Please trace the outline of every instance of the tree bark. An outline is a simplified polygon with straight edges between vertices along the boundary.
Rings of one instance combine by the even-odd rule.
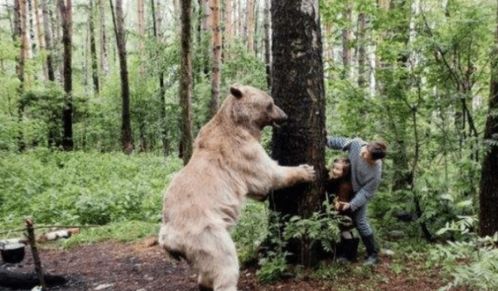
[[[137,14],[138,30],[139,42],[138,49],[140,53],[144,50],[145,32],[145,27],[144,4],[144,0],[137,0]],[[139,71],[140,75],[144,75],[144,63],[142,60],[142,54],[138,54],[140,60],[139,65]]]
[[[345,27],[344,27],[342,32],[343,48],[342,54],[343,64],[343,78],[347,80],[350,76],[352,59],[352,33],[351,25],[352,27],[352,18],[353,4],[352,0],[347,0],[344,8],[343,15],[344,23]]]
[[[27,5],[26,16],[27,20],[29,23],[29,58],[33,58],[33,57],[36,53],[37,49],[35,37],[34,20],[33,5],[32,0],[27,0]]]
[[[35,19],[36,25],[37,43],[38,41],[40,51],[46,51],[45,43],[43,34],[41,18],[40,17],[40,8],[39,1],[37,0],[33,0]],[[48,77],[46,63],[42,63],[43,77],[44,75],[45,80],[48,80]]]
[[[116,0],[116,8],[114,12],[112,0],[109,0],[110,4],[116,39],[119,60],[121,85],[122,109],[121,115],[122,119],[121,132],[121,139],[122,149],[124,153],[129,154],[133,151],[133,142],[130,115],[130,95],[128,75],[127,60],[126,44],[124,24],[124,18],[122,4],[122,0]]]
[[[192,5],[191,0],[183,0],[181,3],[181,35],[180,33],[181,46],[180,84],[179,90],[181,113],[181,131],[180,154],[183,160],[184,164],[187,164],[192,154],[192,144],[193,140],[192,133],[192,110],[191,106],[192,84],[192,62],[191,43],[192,39],[191,30]]]
[[[498,7],[497,9],[495,44],[491,57],[491,77],[490,88],[489,107],[484,136],[485,142],[489,147],[483,159],[482,168],[479,199],[480,203],[479,221],[479,227],[480,235],[484,236],[489,235],[494,235],[498,230],[498,211],[495,209],[498,204],[498,181],[497,177],[498,173],[498,89]]]
[[[63,72],[64,79],[63,82],[65,94],[63,112],[63,136],[62,145],[64,150],[72,150],[74,145],[73,142],[73,132],[72,123],[73,114],[72,91],[72,14],[72,0],[58,0],[58,3],[61,16],[63,33],[62,40],[64,49]]]
[[[246,3],[247,4],[246,11],[247,19],[246,24],[247,46],[247,50],[251,53],[255,52],[254,51],[254,32],[255,9],[254,0],[247,0]]]
[[[104,75],[107,75],[109,70],[108,60],[107,47],[106,29],[105,22],[105,6],[104,1],[106,0],[98,0],[99,10],[100,33],[100,68]]]
[[[46,54],[46,63],[48,80],[53,82],[55,79],[53,60],[52,53],[53,53],[52,48],[52,32],[50,28],[50,20],[49,16],[48,3],[47,5],[48,0],[41,0],[43,21],[44,35]]]
[[[19,40],[20,47],[19,50],[19,54],[16,58],[17,61],[16,66],[16,75],[20,82],[17,91],[19,95],[18,112],[18,119],[20,126],[17,139],[18,139],[18,151],[24,151],[25,145],[22,129],[22,125],[24,113],[24,105],[23,96],[25,89],[25,71],[26,49],[27,45],[26,34],[26,25],[25,10],[26,0],[14,0],[14,22],[15,36],[17,40]]]
[[[164,73],[161,67],[158,78],[159,80],[159,87],[160,111],[160,122],[161,126],[160,130],[161,138],[163,149],[163,153],[165,157],[169,154],[169,145],[167,128],[166,119],[166,108],[165,95]],[[157,42],[160,43],[161,41],[161,36],[158,31],[158,27],[160,27],[161,21],[160,17],[155,16],[160,14],[159,5],[156,10],[155,0],[150,0],[151,4],[151,11],[153,26],[153,34]],[[158,57],[159,50],[156,50],[156,57]],[[157,14],[155,13],[157,9]]]
[[[220,92],[220,86],[221,78],[220,74],[221,60],[221,48],[222,42],[220,30],[220,4],[219,0],[211,0],[211,25],[212,31],[211,35],[212,59],[211,87],[211,97],[209,109],[209,118],[215,115],[217,111],[219,106]]]
[[[363,11],[358,14],[358,38],[357,36],[358,42],[358,86],[361,88],[365,88],[367,84],[366,64],[367,60],[366,49],[367,44],[366,33],[366,15]]]
[[[95,32],[95,23],[94,18],[95,12],[93,2],[93,0],[89,0],[89,28],[90,46],[92,74],[92,78],[94,90],[95,94],[99,94],[100,89],[99,88],[99,78],[98,65],[96,45]]]
[[[324,197],[325,159],[325,145],[326,141],[325,122],[325,98],[323,76],[322,50],[319,9],[319,1],[299,0],[285,1],[273,0],[271,4],[272,34],[272,95],[275,99],[275,103],[285,111],[289,117],[288,122],[279,129],[274,129],[272,145],[272,155],[281,165],[297,165],[305,163],[313,165],[317,173],[317,181],[311,184],[303,184],[283,190],[276,191],[271,195],[270,204],[271,209],[285,215],[299,215],[303,217],[308,217],[315,211],[319,211]],[[309,266],[314,264],[318,260],[316,249],[308,243],[300,243],[290,242],[288,246],[290,252],[296,255],[299,263]]]
[[[233,10],[233,1],[231,0],[225,0],[225,15],[224,19],[225,33],[225,37],[224,46],[227,47],[231,42],[233,38],[233,16],[232,18]]]
[[[265,60],[266,78],[268,90],[271,91],[271,50],[270,27],[270,1],[272,0],[263,0],[264,2],[264,36],[265,56]]]

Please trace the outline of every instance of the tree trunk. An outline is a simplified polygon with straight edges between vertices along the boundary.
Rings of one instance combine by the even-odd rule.
[[[45,51],[46,49],[43,35],[42,24],[40,16],[40,8],[39,1],[37,0],[33,0],[35,19],[36,25],[37,43],[38,41],[40,51]],[[48,77],[46,63],[42,63],[43,77],[44,75],[45,80],[48,80]]]
[[[191,43],[192,39],[191,32],[191,27],[192,5],[191,0],[183,0],[181,3],[181,32],[180,36],[181,42],[181,55],[180,78],[179,92],[181,111],[181,132],[180,153],[185,165],[187,164],[192,154],[192,144],[193,140],[192,133],[192,110],[191,106],[192,84],[192,62]]]
[[[144,0],[137,0],[137,12],[138,32],[139,40],[138,49],[140,53],[144,50],[145,32],[145,27],[144,6]],[[139,61],[139,74],[142,75],[144,74],[144,63],[142,58],[142,54],[138,53]]]
[[[225,33],[225,37],[224,46],[227,47],[231,42],[233,38],[233,16],[232,18],[233,10],[233,4],[232,0],[225,0],[225,15],[224,19]]]
[[[116,39],[119,60],[121,85],[122,107],[122,115],[121,137],[122,149],[124,153],[129,154],[133,151],[133,142],[131,125],[130,114],[130,96],[128,76],[127,59],[126,45],[123,10],[122,5],[122,0],[116,0],[116,8],[114,12],[112,0],[109,0],[110,4]]]
[[[352,55],[352,28],[351,30],[352,22],[352,15],[353,5],[352,0],[346,0],[345,6],[343,12],[344,26],[342,33],[343,45],[342,57],[343,61],[343,78],[347,80],[350,76],[351,71]]]
[[[55,79],[53,60],[52,41],[52,32],[50,28],[50,20],[49,16],[48,3],[47,5],[48,0],[42,0],[42,12],[43,20],[44,36],[46,52],[46,63],[48,80],[53,82]]]
[[[160,130],[163,149],[163,153],[165,157],[169,154],[169,145],[167,128],[166,119],[166,112],[165,93],[164,74],[162,69],[160,69],[158,78],[159,80],[159,88],[160,110],[160,122],[161,126]],[[155,0],[150,0],[151,4],[151,11],[153,26],[153,34],[157,42],[161,42],[161,37],[158,29],[161,23],[161,18],[156,16],[161,14],[160,9],[159,11],[160,6],[158,6],[156,10]],[[156,50],[156,57],[158,57],[159,50]],[[157,9],[157,14],[155,13]]]
[[[56,56],[64,54],[59,49],[57,45],[58,44],[63,42],[62,37],[62,25],[59,24],[62,23],[62,16],[60,11],[61,10],[56,8],[53,14],[52,12],[51,19],[51,28],[53,33],[52,38],[54,41],[54,45],[53,50],[54,48],[54,55],[53,53],[55,63],[58,71],[58,78],[62,84],[63,82],[63,78],[64,74],[63,69],[63,62],[58,61],[58,59]]]
[[[27,0],[27,7],[26,16],[27,20],[29,23],[29,42],[30,44],[29,49],[29,58],[33,58],[37,51],[36,41],[35,38],[34,19],[33,6],[32,1],[34,0]]]
[[[202,73],[207,77],[211,73],[210,66],[210,49],[209,51],[210,45],[209,36],[211,27],[212,19],[212,13],[210,10],[210,0],[199,0],[199,7],[201,15],[201,31],[200,46],[202,58]]]
[[[326,141],[325,122],[325,98],[323,78],[322,48],[320,27],[319,8],[319,1],[299,0],[285,1],[273,0],[271,4],[272,34],[272,95],[275,99],[275,103],[285,111],[289,117],[288,122],[279,129],[274,129],[272,147],[272,155],[281,165],[296,165],[307,163],[314,166],[318,177],[317,181],[311,184],[303,184],[273,192],[270,201],[271,209],[285,215],[299,215],[303,217],[308,217],[315,211],[319,211],[324,197],[325,159],[325,145]],[[298,256],[297,260],[301,263],[308,266],[317,262],[316,248],[306,243],[289,242],[288,247],[290,252]]]
[[[266,78],[268,90],[271,91],[271,51],[270,28],[270,1],[272,0],[263,0],[264,2],[264,36],[265,56]]]
[[[233,15],[234,13],[233,20],[233,31],[234,37],[239,38],[240,38],[240,29],[239,31],[240,21],[239,8],[241,4],[239,1],[233,1]]]
[[[255,17],[254,0],[247,0],[246,5],[247,3],[246,11],[247,19],[246,26],[247,44],[247,48],[250,53],[254,53],[254,23]]]
[[[491,57],[491,77],[488,115],[486,123],[484,138],[489,147],[483,159],[479,200],[480,198],[479,226],[480,235],[484,236],[489,235],[494,235],[498,230],[498,211],[495,209],[498,204],[498,181],[497,177],[498,173],[498,115],[496,114],[498,111],[498,7],[497,10],[497,22],[495,40],[495,45]]]
[[[62,39],[64,50],[63,70],[64,82],[63,80],[65,94],[63,112],[63,136],[62,145],[64,150],[73,150],[73,134],[72,121],[73,115],[72,92],[72,15],[72,0],[58,0],[58,3],[61,16],[63,34]]]
[[[238,15],[237,19],[238,27],[238,36],[241,41],[243,41],[246,36],[245,31],[245,25],[246,13],[244,13],[244,9],[243,2],[241,1],[239,2],[238,3]]]
[[[100,35],[100,68],[104,75],[107,75],[109,70],[108,60],[107,49],[107,44],[105,20],[105,5],[104,0],[98,0],[99,9]]]
[[[20,127],[18,135],[18,151],[24,151],[25,145],[22,129],[22,125],[24,113],[24,105],[23,96],[25,89],[25,71],[26,49],[27,45],[26,34],[26,25],[25,10],[26,0],[15,0],[14,5],[14,24],[16,39],[18,39],[20,44],[19,55],[15,58],[17,59],[16,70],[16,74],[20,82],[17,91],[19,95],[18,112],[18,116]]]
[[[99,95],[99,78],[97,54],[96,48],[95,31],[95,25],[94,18],[95,12],[93,2],[93,0],[89,0],[90,11],[89,12],[89,28],[90,46],[92,73],[92,79],[94,87],[94,92]]]
[[[220,4],[219,0],[211,0],[211,24],[212,32],[211,36],[212,56],[212,62],[211,85],[211,99],[209,108],[210,112],[209,117],[215,116],[219,106],[220,92],[220,86],[221,78],[220,74],[221,58],[221,44],[220,21]]]
[[[367,59],[366,50],[367,43],[366,34],[366,16],[365,12],[360,12],[358,16],[358,38],[357,36],[358,42],[358,86],[361,88],[365,88],[367,83],[366,64]]]

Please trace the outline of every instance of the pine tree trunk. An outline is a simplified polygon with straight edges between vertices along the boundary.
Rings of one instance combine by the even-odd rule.
[[[498,230],[498,211],[495,209],[498,204],[498,115],[497,116],[498,108],[498,7],[497,10],[495,44],[491,57],[491,74],[490,91],[488,115],[486,122],[484,137],[485,142],[489,147],[483,159],[480,187],[480,193],[479,197],[480,203],[479,222],[479,230],[481,236],[494,235]]]
[[[41,18],[40,17],[40,10],[39,1],[37,0],[33,0],[35,19],[36,25],[37,43],[38,41],[40,51],[46,51],[45,43],[43,34]],[[47,80],[48,80],[47,68],[45,62],[43,62],[42,65],[43,75],[46,81]]]
[[[139,42],[138,49],[140,53],[144,50],[145,32],[145,27],[144,6],[144,0],[137,0],[137,14],[138,30]],[[144,72],[144,68],[142,58],[142,54],[139,53],[139,72],[142,76]]]
[[[238,18],[237,16],[238,22],[238,35],[240,40],[243,41],[244,41],[246,37],[245,30],[245,25],[246,13],[244,13],[244,7],[242,1],[239,1],[238,6]]]
[[[26,18],[29,23],[29,58],[33,58],[36,55],[37,51],[34,28],[34,17],[32,0],[27,0],[27,5]]]
[[[224,47],[228,47],[230,44],[233,38],[233,16],[232,18],[233,10],[233,0],[225,0],[225,15],[224,20],[225,32],[225,36]]]
[[[366,33],[366,16],[365,12],[360,12],[358,16],[358,38],[357,36],[358,42],[358,86],[361,88],[365,88],[367,84],[366,64],[367,60],[366,49],[367,44]]]
[[[181,32],[180,36],[181,42],[181,55],[180,78],[180,84],[179,89],[181,112],[181,131],[180,154],[185,164],[187,164],[192,154],[192,145],[193,141],[192,132],[192,107],[191,103],[192,87],[192,59],[191,44],[192,40],[191,31],[191,27],[192,5],[191,0],[181,0]]]
[[[160,130],[163,149],[163,153],[165,157],[169,154],[169,145],[167,128],[166,119],[166,110],[165,93],[164,74],[161,68],[158,76],[159,82],[159,96],[161,108],[160,109],[160,122],[161,126]],[[151,6],[151,11],[153,27],[153,33],[155,38],[157,42],[161,42],[161,36],[158,30],[161,24],[161,18],[156,16],[161,14],[161,12],[159,4],[156,9],[155,0],[150,0]],[[156,56],[159,52],[159,50],[156,50]]]
[[[271,91],[271,51],[270,28],[270,1],[272,0],[263,0],[264,2],[264,36],[265,56],[266,78],[268,90]]]
[[[108,59],[107,48],[106,27],[105,24],[105,5],[104,0],[97,0],[98,2],[99,7],[100,41],[100,69],[103,73],[103,75],[107,75],[109,71]]]
[[[254,53],[254,21],[255,17],[254,10],[254,0],[247,0],[246,12],[247,14],[246,30],[247,40],[247,48],[250,53]]]
[[[44,35],[45,44],[46,52],[46,63],[48,80],[53,82],[55,79],[53,60],[52,39],[52,32],[50,28],[50,20],[49,16],[48,3],[47,5],[48,0],[41,0],[43,21]]]
[[[220,19],[220,0],[211,0],[211,23],[212,31],[211,35],[212,59],[211,87],[211,99],[209,107],[210,113],[210,117],[214,116],[217,111],[219,106],[220,92],[220,86],[221,78],[220,74],[221,58],[221,44]]]
[[[63,68],[63,62],[58,61],[57,57],[55,56],[61,55],[64,53],[63,52],[59,50],[57,44],[61,43],[63,42],[62,37],[63,39],[62,32],[62,25],[59,24],[62,23],[62,17],[60,9],[55,9],[54,13],[52,14],[51,21],[51,27],[53,34],[52,40],[53,39],[54,40],[53,55],[54,56],[53,60],[57,62],[55,62],[58,72],[58,78],[62,84],[63,82],[64,75]]]
[[[127,61],[126,42],[124,24],[124,17],[123,13],[122,0],[116,0],[116,8],[114,12],[112,0],[109,0],[110,4],[116,39],[119,60],[121,85],[122,107],[122,114],[121,139],[122,149],[124,153],[129,154],[133,151],[133,142],[131,125],[130,114],[130,95],[128,75]]]
[[[94,18],[95,12],[93,2],[93,0],[89,0],[90,11],[89,12],[89,26],[90,48],[91,58],[92,66],[91,64],[92,70],[92,79],[93,83],[94,91],[98,95],[100,90],[99,87],[99,78],[98,65],[96,45],[95,34],[95,23]]]
[[[72,0],[58,0],[58,3],[61,16],[63,34],[62,39],[64,50],[63,66],[64,86],[65,95],[63,113],[63,136],[62,145],[64,150],[73,150],[73,132],[72,123],[73,114],[72,91]]]
[[[343,46],[342,56],[343,62],[343,78],[347,80],[350,76],[351,71],[352,55],[352,46],[351,48],[352,40],[352,28],[351,30],[352,22],[352,17],[353,5],[352,0],[346,0],[345,7],[343,12],[344,26],[342,34]]]
[[[326,137],[325,126],[325,99],[323,75],[322,49],[318,0],[291,0],[287,1],[273,0],[271,4],[272,34],[272,94],[276,104],[282,108],[289,116],[289,120],[280,129],[274,129],[272,145],[272,155],[281,165],[296,165],[307,163],[314,166],[318,177],[316,182],[309,184],[303,184],[273,192],[270,199],[270,208],[284,215],[299,215],[303,217],[308,217],[315,211],[319,211],[324,198],[325,150]],[[291,241],[288,245],[289,251],[295,255],[298,262],[307,266],[315,264],[317,260],[316,244],[312,246],[308,241]]]
[[[17,91],[19,95],[19,101],[17,111],[18,109],[19,130],[17,140],[18,138],[18,151],[25,151],[25,144],[23,134],[22,127],[24,112],[24,105],[23,96],[25,89],[25,71],[26,49],[27,45],[26,34],[26,25],[25,10],[26,0],[14,0],[14,23],[15,37],[20,42],[19,54],[16,58],[16,74],[20,82]]]
[[[233,1],[233,15],[234,13],[233,20],[233,31],[234,37],[239,38],[240,38],[240,32],[239,28],[240,24],[240,18],[239,13],[240,1]]]

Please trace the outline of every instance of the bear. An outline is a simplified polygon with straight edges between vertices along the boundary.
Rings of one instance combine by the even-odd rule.
[[[290,186],[297,183],[312,182],[315,178],[315,168],[307,164],[295,166],[281,166],[268,155],[260,142],[262,129],[267,126],[278,125],[287,119],[286,113],[275,104],[273,98],[263,91],[251,86],[233,85],[230,89],[230,93],[212,119],[202,127],[195,140],[191,160],[173,178],[164,195],[162,220],[158,241],[169,257],[175,259],[185,259],[198,275],[198,283],[201,290],[231,291],[236,290],[239,276],[239,265],[235,246],[229,231],[238,221],[243,204],[247,197],[257,200],[264,200],[271,190]]]

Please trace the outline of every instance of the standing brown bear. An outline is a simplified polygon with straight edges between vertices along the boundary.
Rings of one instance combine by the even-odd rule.
[[[280,166],[268,156],[260,142],[261,132],[264,127],[284,121],[287,117],[268,94],[254,87],[235,85],[230,88],[230,93],[216,114],[200,131],[195,141],[193,154],[188,164],[175,176],[164,195],[163,212],[163,220],[159,234],[159,242],[169,255],[175,259],[184,258],[199,275],[198,282],[201,290],[236,290],[239,274],[239,266],[235,246],[229,234],[230,228],[236,224],[246,197],[262,200],[271,190],[286,187],[296,183],[313,181],[315,177],[314,167],[307,165],[288,167]]]

